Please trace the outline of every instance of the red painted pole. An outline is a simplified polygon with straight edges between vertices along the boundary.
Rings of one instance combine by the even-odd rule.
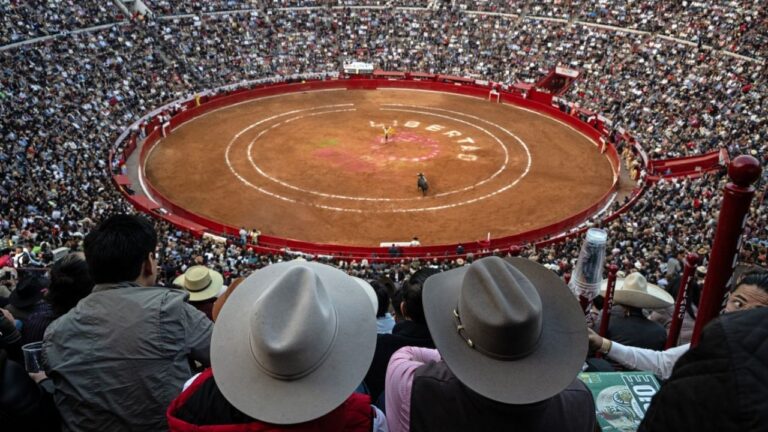
[[[610,264],[608,273],[606,293],[603,300],[603,306],[599,331],[599,335],[603,337],[606,335],[610,318],[610,314],[613,304],[613,299],[618,270],[618,266],[614,264]]]
[[[673,317],[666,342],[665,349],[677,346],[681,328],[684,317],[687,304],[687,300],[686,296],[689,282],[695,268],[699,261],[699,256],[694,253],[690,253],[686,257],[684,265],[684,271],[680,283],[677,294]]]
[[[618,270],[618,266],[614,264],[611,264],[608,269],[609,270],[608,274],[606,292],[603,301],[603,305],[599,330],[599,335],[604,338],[607,333],[610,318],[610,314],[613,304],[613,299]],[[599,351],[595,356],[599,358],[603,356]]]
[[[728,168],[728,174],[732,181],[725,186],[723,198],[715,236],[712,247],[706,276],[691,342],[692,346],[696,346],[704,326],[719,314],[727,288],[727,284],[731,277],[737,261],[737,256],[741,243],[742,234],[751,202],[755,194],[755,189],[751,186],[760,177],[762,169],[759,162],[754,157],[747,155],[741,155],[732,160]]]

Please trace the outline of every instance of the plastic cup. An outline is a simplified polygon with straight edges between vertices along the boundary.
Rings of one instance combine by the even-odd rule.
[[[602,280],[603,268],[605,262],[605,258],[607,238],[607,231],[600,229],[592,228],[588,230],[569,284],[570,288],[574,294],[580,301],[583,307],[587,308],[590,303],[599,293]]]
[[[30,373],[34,373],[43,371],[42,363],[42,342],[34,342],[22,346],[25,366],[26,371]]]

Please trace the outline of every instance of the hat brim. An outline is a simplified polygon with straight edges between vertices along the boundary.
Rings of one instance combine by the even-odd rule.
[[[311,262],[303,262],[297,265],[311,267],[327,289],[337,313],[338,330],[328,356],[321,366],[305,377],[289,381],[277,379],[264,372],[257,364],[251,352],[248,326],[243,323],[249,319],[252,306],[260,297],[266,288],[284,272],[286,266],[296,266],[295,261],[270,265],[257,271],[242,283],[224,305],[215,324],[211,344],[211,360],[214,379],[225,398],[239,410],[256,419],[273,424],[296,424],[319,418],[342,404],[362,381],[373,358],[376,340],[376,325],[369,298],[360,285],[344,273],[331,267]]]
[[[175,278],[173,284],[178,286],[185,287],[185,291],[189,294],[189,301],[195,302],[196,301],[202,301],[210,299],[217,296],[220,292],[223,285],[223,277],[220,273],[210,269],[208,269],[211,277],[211,284],[203,290],[197,291],[192,291],[186,288],[186,280],[184,274]]]
[[[624,285],[624,279],[617,279],[613,297],[613,304],[619,304],[646,309],[659,309],[671,306],[675,303],[675,299],[666,291],[662,288],[651,283],[647,283],[647,292],[623,289]],[[605,297],[607,286],[607,280],[604,280],[602,284],[600,294]]]
[[[435,344],[447,366],[462,383],[477,393],[490,399],[507,404],[530,404],[550,398],[566,388],[576,377],[587,356],[588,340],[584,313],[564,282],[552,272],[530,260],[514,257],[505,260],[529,279],[539,294],[542,303],[543,323],[541,338],[537,349],[526,357],[516,360],[499,360],[489,357],[470,347],[457,331],[453,311],[456,307],[463,279],[470,266],[462,267],[430,277],[424,284],[423,301],[427,323]]]

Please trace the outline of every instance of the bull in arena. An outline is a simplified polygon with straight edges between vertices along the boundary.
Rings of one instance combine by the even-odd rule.
[[[428,182],[426,178],[423,173],[418,173],[417,186],[417,187],[422,193],[425,197],[429,188]]]

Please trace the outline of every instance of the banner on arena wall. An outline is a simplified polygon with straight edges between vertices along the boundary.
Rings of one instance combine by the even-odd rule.
[[[652,398],[658,391],[660,386],[654,375],[648,372],[589,372],[579,374],[579,379],[585,383],[592,393],[595,403],[597,420],[603,432],[620,432],[637,430],[649,407]]]
[[[567,68],[561,66],[557,66],[555,72],[556,70],[556,74],[565,76],[573,78],[577,78],[579,76],[579,72],[578,71],[573,69]]]
[[[597,117],[598,120],[604,124],[611,126],[613,125],[613,122],[609,119],[600,114],[598,114]]]
[[[207,232],[206,232],[204,233],[203,234],[203,238],[206,239],[210,239],[217,243],[226,244],[227,240],[225,237],[218,236]]]
[[[343,68],[345,73],[353,75],[364,74],[372,74],[374,70],[373,64],[361,62],[353,62],[344,64]]]

